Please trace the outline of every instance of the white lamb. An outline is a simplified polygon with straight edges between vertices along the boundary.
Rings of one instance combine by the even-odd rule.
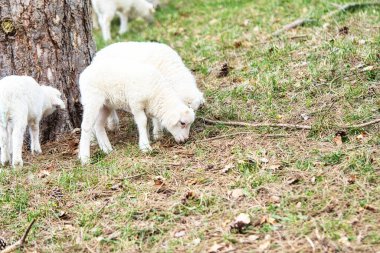
[[[197,87],[196,81],[190,70],[186,67],[181,58],[172,48],[165,44],[153,42],[119,42],[106,47],[97,53],[94,61],[103,61],[110,58],[122,57],[130,61],[152,65],[169,81],[169,85],[173,88],[182,101],[189,105],[192,109],[197,110],[204,102],[203,94]],[[162,137],[162,127],[160,126],[158,121],[153,118],[153,134],[155,139],[158,139]],[[111,129],[117,128],[119,120],[115,111],[112,111],[108,121],[108,127]],[[127,67],[124,67],[124,71],[126,71]]]
[[[24,76],[8,76],[0,80],[0,116],[1,114],[0,135],[1,163],[4,166],[10,159],[12,154],[12,167],[23,166],[22,153],[23,138],[27,126],[29,126],[30,137],[31,141],[31,150],[32,154],[41,153],[41,149],[39,137],[39,126],[41,119],[45,116],[49,115],[55,111],[57,107],[61,108],[65,108],[64,102],[60,98],[61,94],[57,89],[47,86],[40,86],[32,77]]]
[[[182,142],[189,138],[190,127],[195,118],[194,111],[179,99],[175,92],[167,83],[166,79],[152,66],[128,61],[123,58],[110,58],[99,61],[95,61],[83,71],[80,77],[79,82],[81,94],[81,101],[83,105],[83,119],[82,124],[79,157],[82,163],[85,164],[89,162],[90,154],[90,143],[92,134],[92,130],[94,130],[100,148],[106,153],[112,152],[112,147],[106,134],[105,127],[106,121],[112,110],[119,109],[125,110],[131,112],[137,125],[139,134],[139,147],[144,152],[151,150],[147,128],[147,115],[156,118],[174,137],[177,142]]]
[[[115,15],[118,15],[120,19],[120,25],[119,34],[122,34],[128,31],[128,20],[131,15],[138,16],[143,18],[150,23],[153,22],[153,17],[155,10],[153,5],[145,0],[92,0],[92,4],[93,8],[96,13],[98,18],[99,24],[101,28],[104,40],[107,41],[111,39],[111,22]]]

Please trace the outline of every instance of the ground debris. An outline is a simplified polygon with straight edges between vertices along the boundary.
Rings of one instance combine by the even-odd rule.
[[[220,78],[228,76],[231,69],[231,67],[227,64],[229,63],[224,63],[219,71],[218,75],[216,76],[219,78]]]
[[[230,226],[231,230],[234,231],[238,231],[236,232],[241,233],[251,224],[251,220],[249,215],[245,213],[241,213],[236,217],[234,221]]]

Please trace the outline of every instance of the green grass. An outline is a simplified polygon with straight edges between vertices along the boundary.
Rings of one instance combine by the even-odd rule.
[[[378,125],[347,131],[342,146],[337,146],[333,140],[341,125],[358,124],[380,116],[379,82],[380,46],[379,24],[380,20],[380,8],[365,8],[335,16],[328,20],[320,20],[321,16],[336,8],[328,1],[298,0],[292,1],[208,0],[171,0],[156,12],[156,22],[151,26],[140,20],[130,21],[130,31],[122,36],[118,35],[118,20],[114,21],[112,28],[113,43],[119,41],[157,41],[166,43],[175,48],[195,75],[200,89],[205,93],[207,105],[196,114],[206,117],[227,120],[305,124],[314,126],[310,132],[268,128],[248,129],[241,130],[223,125],[206,125],[200,120],[193,124],[190,141],[183,145],[176,145],[168,134],[164,140],[153,144],[155,151],[150,154],[143,154],[138,150],[136,129],[129,115],[122,118],[122,130],[109,136],[116,150],[107,156],[93,147],[92,165],[81,167],[77,161],[76,154],[60,143],[47,144],[43,147],[44,155],[39,157],[24,154],[26,162],[32,165],[19,169],[2,168],[0,172],[0,236],[10,243],[19,239],[29,222],[34,218],[39,219],[28,237],[27,250],[42,252],[206,252],[215,244],[241,252],[253,252],[261,247],[270,252],[311,252],[314,246],[316,251],[361,252],[375,252],[380,250],[380,162],[379,155],[380,137]],[[288,31],[274,39],[270,34],[299,17],[312,17],[316,22]],[[239,232],[229,228],[240,212],[251,216],[251,224]],[[250,129],[253,134],[203,142],[199,140]],[[218,78],[218,73],[225,62],[232,68],[227,77]],[[99,31],[93,31],[98,49],[106,46]],[[231,195],[233,189],[241,189],[244,195],[236,198]],[[286,134],[279,138],[265,137],[260,134]],[[79,139],[78,135],[68,135],[68,142]],[[342,27],[348,27],[348,34],[338,33]],[[163,178],[163,185],[155,183],[157,177]],[[365,130],[364,140],[356,139]],[[309,116],[307,120],[302,119],[301,114]],[[255,240],[249,241],[252,235],[258,236]]]

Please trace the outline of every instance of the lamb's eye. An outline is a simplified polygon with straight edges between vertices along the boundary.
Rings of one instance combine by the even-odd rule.
[[[184,122],[180,121],[181,126],[185,126],[187,124]]]

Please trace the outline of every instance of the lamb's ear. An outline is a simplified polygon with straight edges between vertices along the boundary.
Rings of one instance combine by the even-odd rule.
[[[65,109],[66,107],[64,103],[60,97],[61,96],[54,96],[52,101],[52,105],[57,107],[61,109]]]
[[[52,106],[57,107],[61,109],[65,109],[66,106],[65,105],[61,98],[61,92],[57,89],[50,86],[42,86],[47,92],[47,93],[50,98],[50,99]]]

